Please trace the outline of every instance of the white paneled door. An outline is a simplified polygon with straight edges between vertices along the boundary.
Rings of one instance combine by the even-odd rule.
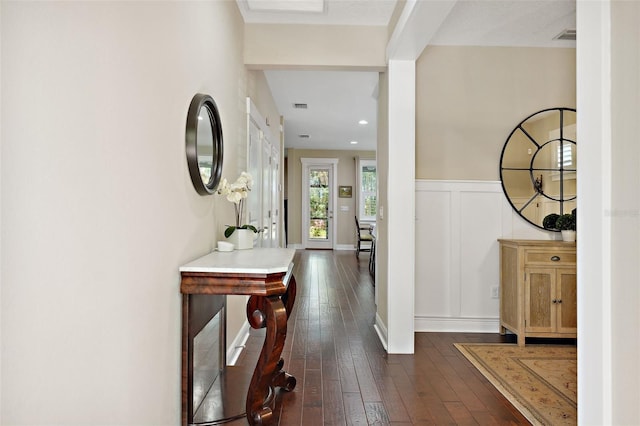
[[[277,144],[279,138],[271,134],[271,130],[249,98],[247,102],[248,116],[248,170],[254,179],[254,185],[248,199],[248,215],[249,223],[261,231],[254,240],[254,245],[258,247],[279,247],[279,216],[281,199],[280,170],[280,151]]]
[[[271,185],[270,189],[271,199],[271,206],[270,227],[272,247],[278,247],[280,240],[280,214],[281,210],[279,202],[280,200],[280,191],[281,187],[280,180],[280,152],[276,145],[272,145],[271,163],[270,164],[271,175],[270,179]]]
[[[248,171],[254,179],[254,184],[247,200],[247,215],[248,223],[257,229],[261,229],[262,189],[262,185],[259,184],[262,172],[261,161],[262,163],[261,150],[261,146],[262,132],[255,120],[249,119],[249,126]],[[254,239],[254,245],[261,246],[261,234],[257,234]]]

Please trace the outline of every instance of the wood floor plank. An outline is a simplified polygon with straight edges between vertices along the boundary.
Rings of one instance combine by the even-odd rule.
[[[456,425],[476,425],[478,424],[473,416],[463,403],[459,402],[445,402],[444,404],[449,413],[454,421]]]
[[[324,425],[341,425],[346,424],[346,420],[340,382],[336,380],[323,380],[323,403]]]
[[[335,380],[339,382],[340,378],[336,353],[335,343],[331,335],[325,336],[324,335],[321,344],[321,368],[324,381],[331,380]]]
[[[363,401],[359,393],[346,392],[342,394],[345,410],[346,425],[366,425],[368,424],[365,410]]]
[[[367,418],[368,425],[382,426],[386,426],[390,424],[389,418],[384,404],[380,402],[364,402],[365,409],[365,413]]]
[[[323,399],[321,373],[320,370],[313,370],[305,369],[305,377],[303,403],[302,424],[307,425],[323,425]]]
[[[360,343],[352,343],[351,349],[353,360],[362,398],[364,402],[373,402],[382,401],[380,394],[378,391],[376,383],[363,347]]]
[[[297,382],[296,387],[292,392],[280,392],[277,402],[280,406],[278,411],[279,415],[279,425],[302,425],[302,415],[305,377],[304,358],[296,358],[286,365],[287,371],[295,377]]]
[[[401,397],[394,383],[390,376],[386,376],[379,379],[377,382],[379,388],[384,390],[382,394],[383,401],[386,408],[389,420],[393,423],[401,422],[410,423],[411,418],[404,405]]]

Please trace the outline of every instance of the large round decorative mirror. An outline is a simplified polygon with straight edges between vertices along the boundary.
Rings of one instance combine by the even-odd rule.
[[[500,173],[502,185],[505,195],[516,212],[526,220],[537,227],[544,229],[543,221],[546,216],[552,213],[560,215],[572,212],[576,207],[577,150],[576,127],[576,110],[569,108],[551,108],[534,113],[523,120],[514,128],[507,139],[502,151],[500,163]]]
[[[222,127],[216,103],[208,94],[196,94],[193,98],[189,107],[186,126],[186,154],[189,171],[194,187],[199,194],[206,195],[214,193],[220,181],[223,161],[223,142]]]

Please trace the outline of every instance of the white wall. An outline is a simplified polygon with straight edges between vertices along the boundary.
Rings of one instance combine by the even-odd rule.
[[[415,233],[415,194],[413,181],[415,177],[415,167],[411,161],[407,162],[407,153],[415,152],[415,63],[411,60],[390,60],[388,74],[388,143],[386,152],[378,148],[378,155],[387,158],[386,182],[380,181],[379,186],[385,186],[386,199],[381,198],[378,211],[378,219],[385,222],[380,240],[380,245],[386,245],[387,255],[387,275],[385,279],[388,287],[386,300],[388,316],[387,329],[387,348],[389,353],[414,353],[414,308],[406,303],[414,297]]]
[[[578,113],[578,132],[581,142],[580,156],[581,166],[578,172],[578,272],[578,416],[580,424],[590,425],[615,424],[640,424],[640,365],[640,316],[637,311],[640,304],[640,195],[640,148],[638,144],[640,105],[640,31],[637,24],[640,20],[640,4],[636,2],[604,1],[597,2],[577,1]]]
[[[225,200],[197,195],[191,184],[185,160],[184,139],[186,113],[191,97],[198,92],[211,93],[220,108],[225,140],[225,177],[238,174],[237,147],[245,138],[246,73],[242,61],[243,24],[235,2],[6,2],[2,2],[1,32],[2,46],[1,246],[2,424],[61,424],[176,425],[180,418],[180,303],[178,266],[211,250],[233,210]],[[244,317],[244,307],[232,304],[228,311]]]
[[[461,181],[417,180],[416,186],[415,330],[426,332],[499,332],[499,300],[491,295],[492,287],[498,287],[500,279],[498,238],[557,239],[559,234],[532,227],[515,212],[506,199],[499,181]]]
[[[2,227],[2,202],[1,191],[0,194],[0,354],[2,350],[2,317],[1,313],[2,299],[2,261],[1,263],[2,255],[1,233]],[[2,119],[0,120],[0,188],[2,188],[2,138],[3,132],[2,123]],[[2,363],[2,358],[0,355],[0,421],[2,417],[2,372],[3,368]],[[2,81],[2,32],[0,27],[0,81]],[[2,21],[2,2],[0,2],[0,25]],[[2,117],[2,102],[0,102],[0,119]],[[2,98],[2,84],[0,84],[0,101]]]

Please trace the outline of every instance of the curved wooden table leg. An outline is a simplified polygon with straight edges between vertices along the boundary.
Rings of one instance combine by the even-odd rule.
[[[295,300],[296,286],[295,281],[292,276],[287,291],[284,296],[251,296],[247,304],[247,317],[251,326],[256,329],[266,327],[266,336],[249,388],[246,401],[247,419],[251,425],[269,425],[272,418],[272,412],[275,401],[275,388],[280,387],[288,391],[294,390],[296,383],[296,378],[282,370],[284,362],[280,357],[283,349],[286,336],[288,314],[290,313]]]
[[[286,310],[287,319],[290,315],[294,305],[297,292],[297,284],[293,275],[291,275],[285,294],[283,294],[281,298]]]

